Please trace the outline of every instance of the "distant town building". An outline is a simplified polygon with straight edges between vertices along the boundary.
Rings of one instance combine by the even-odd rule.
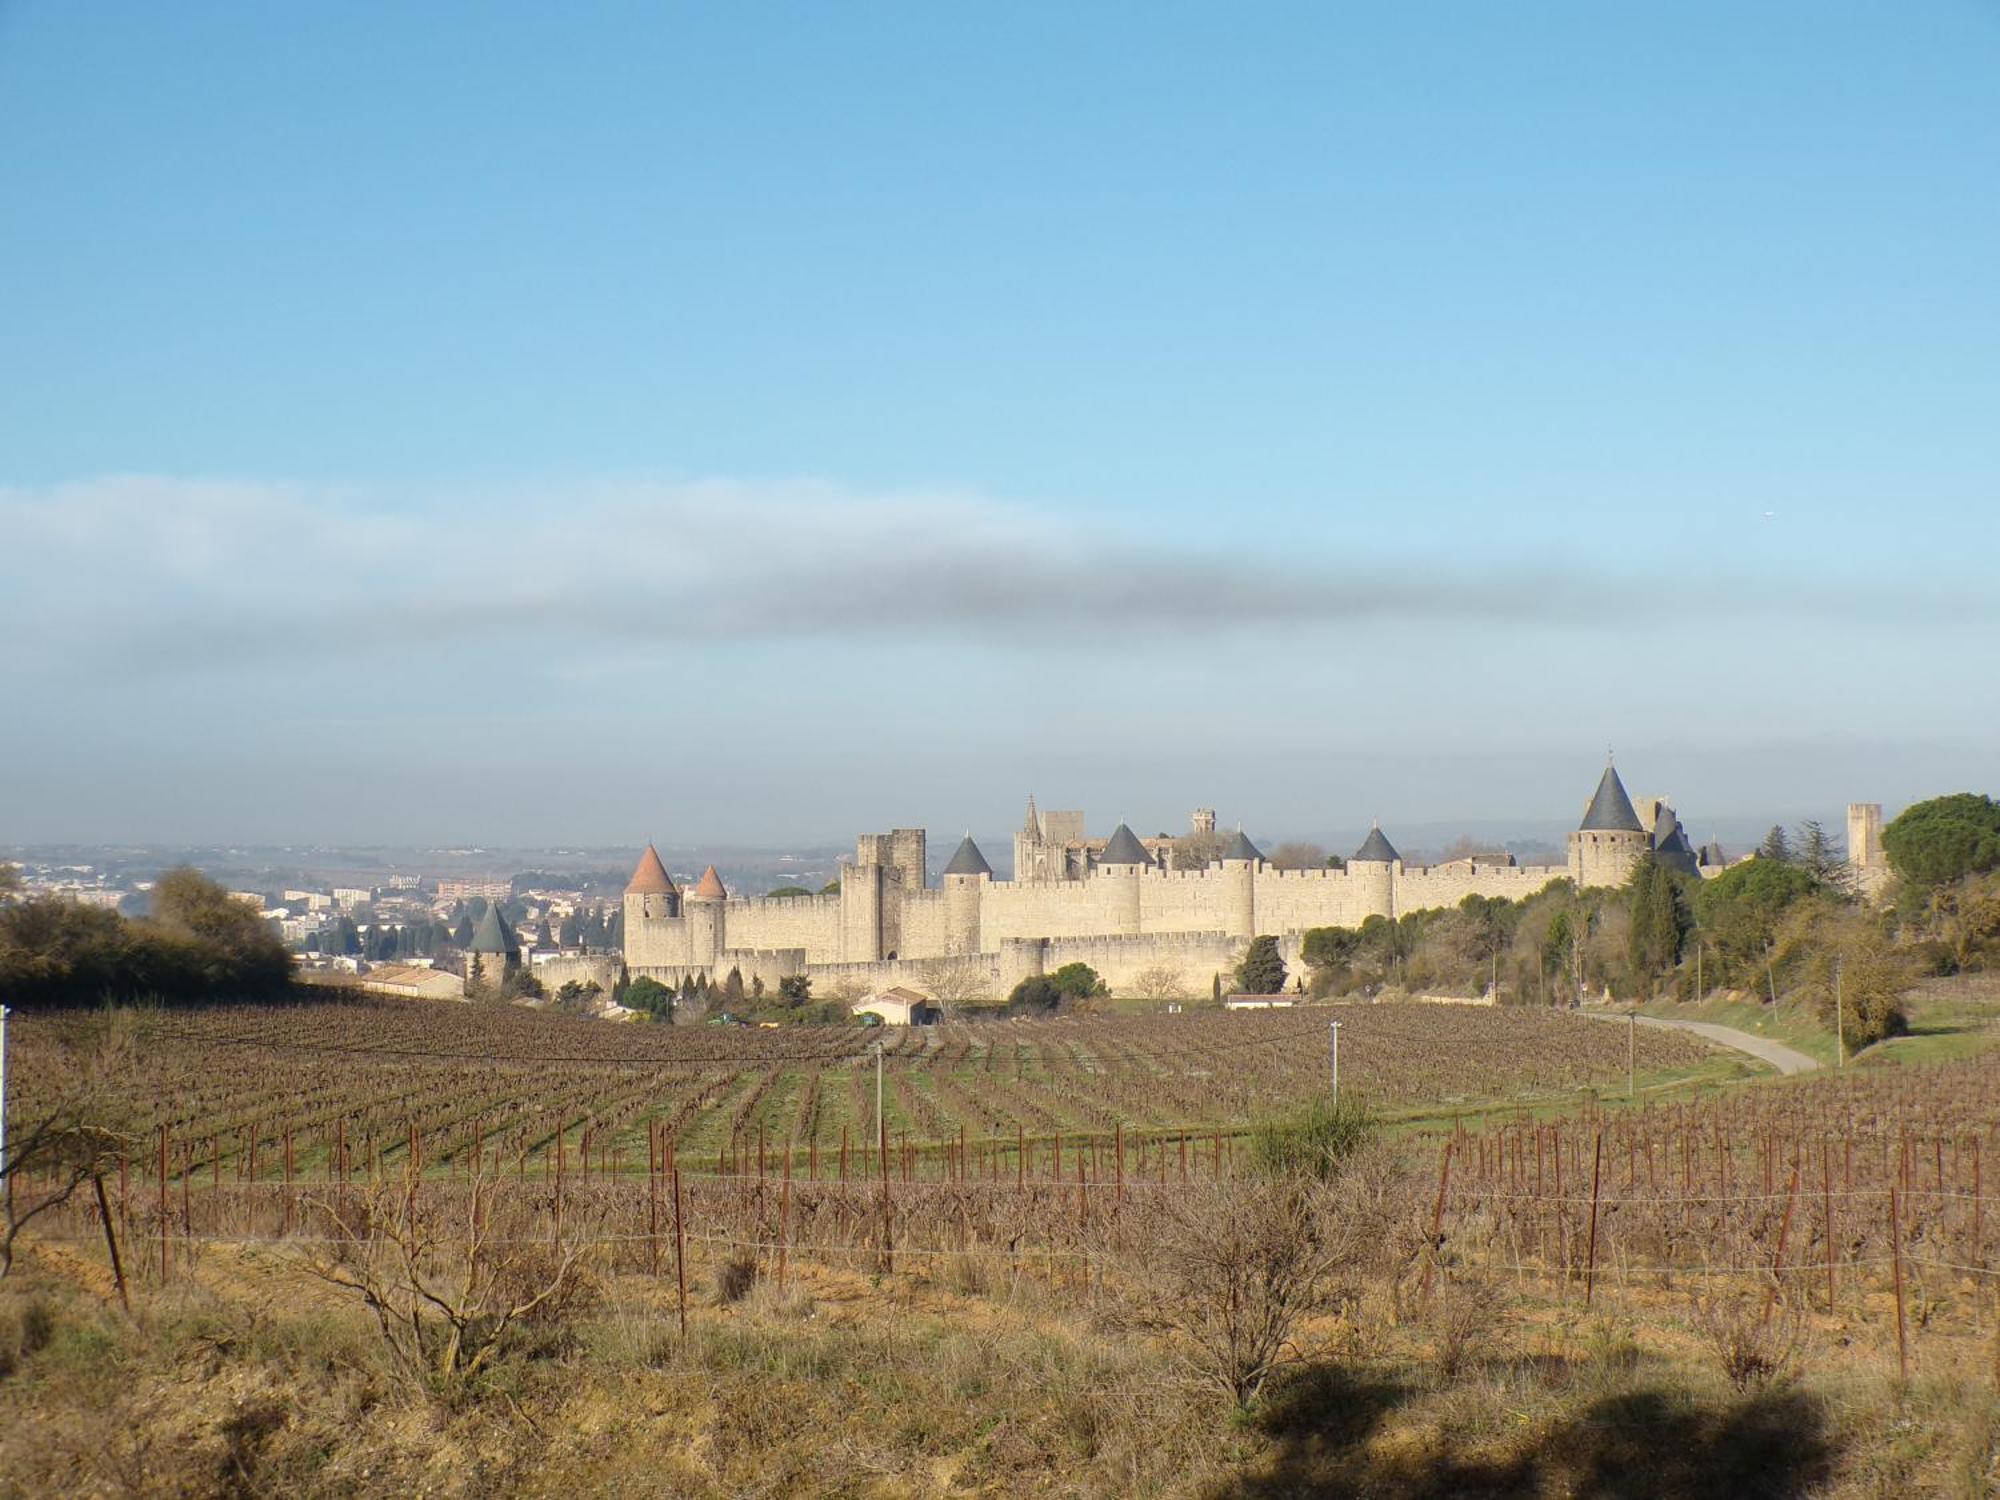
[[[230,891],[229,895],[230,899],[252,909],[262,911],[266,905],[266,899],[262,893],[242,891]]]
[[[350,911],[370,905],[374,896],[371,888],[341,888],[335,887],[332,893],[334,904],[344,911]]]
[[[487,879],[440,879],[437,885],[437,894],[441,899],[462,900],[478,897],[491,901],[505,900],[512,896],[512,881]]]
[[[395,964],[377,964],[359,976],[361,989],[383,994],[425,999],[462,1000],[465,996],[465,982],[461,976],[431,967]]]

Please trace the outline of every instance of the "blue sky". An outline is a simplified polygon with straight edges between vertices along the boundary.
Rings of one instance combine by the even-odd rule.
[[[1006,827],[1024,795],[1171,828],[1199,801],[1270,836],[1384,821],[1571,817],[1611,743],[1635,788],[1673,792],[1688,819],[1830,815],[1843,803],[1992,785],[2000,656],[2000,192],[2000,4],[1053,6],[72,5],[0,2],[0,611],[0,686],[21,711],[0,793],[0,838],[619,840],[824,837],[897,822]]]

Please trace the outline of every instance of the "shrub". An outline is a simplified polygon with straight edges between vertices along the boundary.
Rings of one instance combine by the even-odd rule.
[[[742,1301],[749,1293],[758,1280],[758,1266],[755,1256],[747,1251],[739,1251],[724,1262],[717,1273],[717,1298],[720,1303],[731,1304]]]
[[[1076,999],[1089,998],[1106,994],[1106,988],[1096,971],[1090,966],[1081,962],[1074,962],[1062,966],[1048,977],[1049,982],[1061,996]]]
[[[1053,1010],[1060,1006],[1066,995],[1046,976],[1032,976],[1019,982],[1010,993],[1008,1003],[1010,1009],[1022,1011]]]
[[[1739,1392],[1763,1388],[1789,1380],[1795,1374],[1803,1337],[1803,1326],[1798,1310],[1781,1298],[1773,1301],[1764,1293],[1726,1292],[1694,1301],[1694,1323],[1733,1388]]]
[[[1272,1175],[1328,1178],[1374,1134],[1375,1122],[1365,1103],[1352,1093],[1313,1101],[1302,1113],[1259,1125],[1251,1137],[1251,1157],[1260,1169]]]

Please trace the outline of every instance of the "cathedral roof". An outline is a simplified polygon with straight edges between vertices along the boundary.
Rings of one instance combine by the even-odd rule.
[[[490,902],[476,925],[468,951],[480,954],[517,954],[519,949],[518,941],[501,915],[497,905]]]
[[[696,899],[721,900],[726,899],[726,890],[717,873],[715,868],[712,864],[708,866],[692,894]]]
[[[944,875],[992,875],[990,866],[968,832],[944,870]]]
[[[643,854],[626,889],[626,894],[673,894],[677,889],[653,846],[649,844]]]
[[[1099,865],[1145,865],[1153,863],[1151,858],[1127,824],[1121,822],[1110,837],[1098,861]]]
[[[1351,862],[1368,862],[1393,863],[1400,861],[1400,855],[1382,833],[1377,823],[1364,842],[1352,857]]]
[[[1022,832],[1032,839],[1041,839],[1041,827],[1034,796],[1030,794],[1027,800],[1026,818]]]
[[[1221,856],[1223,860],[1261,861],[1263,856],[1239,828]]]
[[[1579,831],[1606,831],[1639,832],[1644,831],[1628,795],[1613,766],[1608,765],[1579,826]]]

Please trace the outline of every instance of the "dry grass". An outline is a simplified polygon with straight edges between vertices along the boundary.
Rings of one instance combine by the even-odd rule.
[[[1990,1383],[1991,1340],[1927,1336],[1916,1380],[1902,1388],[1880,1343],[1818,1328],[1793,1379],[1733,1386],[1701,1317],[1683,1292],[1587,1314],[1444,1267],[1426,1304],[1375,1279],[1411,1265],[1406,1249],[1374,1250],[1359,1300],[1320,1306],[1294,1335],[1316,1358],[1287,1363],[1245,1412],[1187,1375],[1184,1346],[1137,1314],[1124,1276],[1079,1285],[993,1263],[973,1277],[941,1265],[888,1278],[794,1262],[782,1289],[767,1264],[738,1301],[694,1300],[688,1341],[679,1339],[671,1278],[606,1277],[602,1299],[568,1314],[563,1340],[523,1340],[471,1382],[413,1395],[362,1309],[326,1295],[279,1260],[215,1249],[192,1280],[140,1298],[131,1319],[51,1256],[37,1256],[0,1286],[0,1494],[483,1495],[1206,1495],[1979,1495],[1993,1492],[2000,1414]],[[1379,1183],[1384,1212],[1366,1244],[1401,1215],[1401,1193]],[[712,1288],[725,1265],[701,1259],[694,1286]]]

